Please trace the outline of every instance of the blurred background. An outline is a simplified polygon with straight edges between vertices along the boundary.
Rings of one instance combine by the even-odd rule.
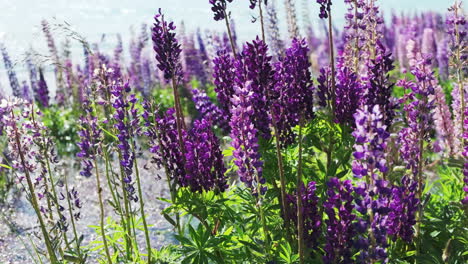
[[[179,27],[183,21],[186,31],[195,31],[199,28],[203,31],[207,29],[225,31],[225,23],[213,21],[209,0],[0,0],[0,42],[5,45],[16,68],[19,79],[23,79],[25,73],[22,64],[25,52],[32,48],[39,54],[47,54],[47,44],[41,29],[41,20],[46,19],[52,26],[52,33],[60,47],[66,33],[54,29],[53,25],[68,23],[72,29],[81,35],[90,43],[100,42],[100,49],[112,48],[115,46],[117,32],[123,36],[124,50],[128,55],[128,44],[133,32],[139,35],[141,24],[151,25],[154,16],[158,8],[162,8],[168,19],[175,21]],[[416,14],[420,10],[445,13],[451,1],[447,0],[381,0],[377,2],[387,19],[394,13]],[[260,32],[258,23],[252,23],[253,17],[258,14],[248,8],[248,0],[235,0],[229,7],[236,26],[239,41],[243,42],[254,38]],[[323,32],[318,16],[319,5],[313,0],[296,0],[296,12],[299,18],[299,23],[304,23],[308,16],[319,35]],[[335,26],[339,28],[343,26],[346,8],[343,0],[333,1],[333,17]],[[3,63],[0,61],[0,86],[5,94],[11,93]],[[268,0],[278,8],[279,21],[285,22],[284,0]],[[82,56],[82,48],[80,43],[72,40],[72,57],[78,61]],[[286,24],[280,25],[286,37]]]

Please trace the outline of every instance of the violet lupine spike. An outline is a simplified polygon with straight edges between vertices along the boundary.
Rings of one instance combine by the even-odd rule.
[[[453,85],[453,89],[451,94],[452,98],[452,102],[451,107],[453,111],[453,117],[454,129],[455,133],[454,138],[455,142],[454,143],[454,150],[456,154],[461,153],[461,152],[463,148],[463,143],[461,139],[463,137],[462,120],[463,116],[461,112],[462,107],[461,100],[460,90],[458,84],[454,83]],[[464,83],[464,90],[466,95],[467,93],[468,96],[468,83]]]
[[[280,57],[283,54],[284,50],[284,44],[282,39],[281,38],[278,22],[278,17],[276,9],[274,2],[273,2],[268,5],[267,10],[267,16],[266,23],[268,27],[269,30],[267,32],[267,38],[270,48],[272,52],[276,58]]]
[[[195,47],[194,37],[193,35],[185,36],[183,43],[183,59],[185,62],[185,67],[184,74],[186,82],[190,82],[192,78],[196,78],[203,86],[207,84],[207,78],[206,74],[201,57],[200,51]]]
[[[22,93],[19,82],[17,78],[13,63],[12,62],[4,44],[0,43],[0,50],[2,54],[4,65],[7,72],[13,96],[17,97],[21,97]]]
[[[26,55],[26,65],[28,70],[30,82],[30,87],[33,92],[37,91],[38,87],[38,77],[37,68],[33,63],[31,57],[32,56],[30,52],[29,51]]]
[[[387,232],[394,242],[398,237],[408,243],[412,241],[414,234],[414,227],[416,223],[416,215],[419,205],[419,201],[416,197],[417,182],[412,180],[408,176],[404,176],[401,180],[401,185],[392,188],[392,196],[390,200],[389,208],[391,209],[388,215],[387,228]]]
[[[354,208],[353,187],[350,180],[341,181],[337,178],[331,178],[327,184],[327,200],[323,203],[324,211],[327,215],[328,219],[324,221],[326,225],[326,244],[324,248],[325,253],[322,260],[327,264],[336,263],[353,263],[352,258],[353,237],[356,235],[356,231],[352,223],[356,219],[356,215],[352,212]]]
[[[437,61],[439,77],[444,81],[448,79],[449,73],[449,37],[445,37],[438,43],[437,48]]]
[[[232,103],[231,112],[232,116],[230,121],[231,131],[232,145],[234,149],[233,156],[235,159],[234,163],[237,167],[240,180],[246,184],[246,186],[252,190],[253,194],[258,195],[256,185],[258,184],[265,185],[265,180],[262,175],[263,169],[263,162],[259,153],[258,132],[253,122],[255,113],[254,94],[252,87],[251,88],[252,82],[248,81],[245,85],[235,88],[235,94],[232,98]],[[262,195],[266,190],[266,186],[261,187]],[[256,182],[257,176],[258,176],[260,182]]]
[[[49,92],[47,84],[45,80],[43,72],[41,68],[39,68],[39,79],[37,85],[37,89],[38,90],[34,91],[34,95],[36,102],[38,102],[40,106],[44,107],[48,107],[49,105]]]
[[[189,132],[185,141],[186,147],[186,162],[185,166],[186,174],[185,179],[192,192],[197,192],[213,190],[216,192],[223,192],[228,188],[227,179],[225,176],[226,169],[224,165],[223,156],[220,147],[219,139],[216,136],[211,129],[211,123],[204,119],[195,121],[192,128]]]
[[[181,47],[176,38],[175,32],[176,27],[173,22],[167,23],[164,19],[161,9],[159,9],[158,14],[154,16],[155,22],[152,31],[153,48],[156,54],[156,59],[158,62],[157,66],[164,73],[164,77],[167,81],[174,78],[178,81],[183,81],[183,76],[181,63],[180,61]]]
[[[318,78],[317,79],[318,84],[316,93],[318,98],[318,103],[321,107],[325,107],[329,106],[329,103],[331,99],[331,72],[330,67],[320,68],[320,74]]]
[[[27,101],[31,102],[31,95],[30,88],[27,82],[28,81],[23,81],[22,84],[22,98],[26,100]]]
[[[265,6],[269,5],[268,4],[268,0],[249,0],[250,2],[249,8],[251,9],[255,9],[255,8],[257,5],[259,1],[264,3]]]
[[[120,34],[117,34],[116,39],[117,37],[117,44],[114,50],[114,60],[116,63],[120,62],[121,56],[123,52],[123,43],[122,38]]]
[[[214,15],[214,20],[217,21],[225,19],[226,15],[227,2],[231,3],[234,1],[232,0],[209,0],[209,3],[212,5],[211,10],[213,11]]]
[[[322,221],[321,217],[319,213],[318,201],[319,199],[316,192],[316,183],[312,181],[305,186],[301,186],[302,190],[301,192],[302,196],[302,212],[304,219],[304,243],[312,248],[317,248],[317,241],[320,235],[320,230]],[[291,209],[290,215],[285,216],[294,222],[294,226],[297,226],[297,194],[293,194],[286,197]]]
[[[379,105],[375,105],[371,108],[365,104],[362,109],[358,109],[354,115],[355,121],[355,128],[352,134],[356,140],[354,147],[355,150],[353,154],[355,158],[352,165],[353,169],[352,170],[354,175],[359,178],[366,176],[376,180],[380,178],[378,172],[382,173],[386,173],[388,170],[385,157],[386,140],[391,135],[387,132],[387,128],[383,121],[383,115],[380,109]]]
[[[147,96],[149,95],[148,90],[145,89],[144,84],[142,78],[142,58],[141,54],[147,43],[148,39],[147,24],[142,24],[141,28],[141,32],[137,39],[132,41],[130,45],[130,57],[131,59],[129,73],[130,71],[130,77],[131,85],[138,91],[142,92],[143,95]]]
[[[357,75],[348,68],[347,67],[343,67],[337,70],[336,98],[336,104],[335,113],[336,121],[342,124],[346,124],[352,126],[354,125],[354,118],[353,116],[361,104],[362,100],[363,93],[363,89],[361,83],[357,79]]]
[[[226,132],[229,132],[229,116],[224,115],[223,111],[215,105],[207,95],[206,92],[196,89],[192,89],[192,99],[195,105],[195,107],[200,114],[202,119],[207,120],[211,123],[218,126]]]
[[[392,102],[392,93],[394,85],[394,82],[390,81],[389,74],[395,67],[393,65],[393,60],[391,59],[392,53],[387,53],[385,47],[377,40],[376,52],[376,56],[374,60],[371,60],[369,67],[367,90],[364,96],[364,103],[370,107],[375,105],[379,105],[380,110],[382,113],[384,118],[384,122],[388,130],[392,124],[395,113],[397,106],[393,100]]]
[[[217,98],[221,109],[225,115],[229,118],[231,116],[230,109],[232,104],[231,99],[234,94],[235,74],[236,74],[234,66],[234,59],[229,52],[225,51],[219,51],[217,57],[213,61],[214,66],[213,69],[213,76],[215,88],[214,89],[217,94]]]
[[[90,101],[86,101],[83,108],[86,114],[85,116],[80,117],[79,122],[82,129],[78,131],[78,136],[80,137],[80,141],[77,144],[80,150],[77,155],[82,161],[83,168],[79,175],[86,177],[90,177],[94,168],[94,161],[101,152],[100,143],[103,139],[103,133],[98,123],[97,117],[93,115],[93,110],[90,105]]]
[[[269,128],[270,120],[268,103],[268,90],[273,83],[274,79],[274,71],[271,64],[271,56],[268,55],[268,48],[266,44],[258,38],[250,43],[246,43],[242,52],[234,64],[236,71],[236,75],[235,82],[238,87],[244,87],[246,82],[250,81],[251,82],[248,88],[252,89],[252,104],[256,106],[253,109],[255,113],[252,120],[256,128],[265,139],[271,138],[270,126]]]
[[[433,55],[436,54],[436,48],[437,50],[436,42],[434,34],[435,34],[434,30],[431,28],[425,28],[422,36],[421,51],[422,54],[429,54]]]
[[[292,128],[299,124],[301,118],[308,120],[314,117],[313,106],[313,99],[314,89],[310,69],[310,64],[308,56],[309,49],[305,39],[299,40],[294,38],[290,48],[286,49],[285,56],[276,64],[275,79],[275,84],[272,101],[274,113],[277,124],[279,136],[283,145],[292,142],[294,138]]]
[[[135,155],[135,150],[131,147],[134,146],[135,136],[139,134],[140,130],[138,109],[136,107],[137,99],[134,94],[129,94],[130,88],[128,83],[117,83],[112,87],[110,92],[112,96],[111,98],[112,106],[115,110],[113,116],[115,120],[114,126],[117,130],[117,137],[119,141],[118,147],[121,153],[120,164],[123,168],[125,173],[124,181],[126,185],[126,190],[130,200],[137,202],[138,200],[134,186],[134,182],[132,178]]]
[[[435,85],[434,95],[430,98],[434,101],[435,105],[433,112],[434,125],[439,143],[441,143],[443,148],[448,151],[449,154],[454,154],[455,152],[454,126],[450,110],[448,104],[447,106],[445,95],[443,89],[440,85]]]

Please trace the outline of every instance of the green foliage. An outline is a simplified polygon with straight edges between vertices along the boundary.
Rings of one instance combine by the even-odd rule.
[[[78,109],[70,108],[62,108],[55,105],[50,106],[52,107],[42,109],[43,115],[42,120],[45,126],[50,130],[50,134],[52,137],[57,147],[57,150],[60,155],[73,155],[79,150],[75,143],[79,141],[77,133],[78,129],[78,125],[77,121],[82,113]]]

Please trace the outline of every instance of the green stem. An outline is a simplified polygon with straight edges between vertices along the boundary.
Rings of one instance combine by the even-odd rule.
[[[303,184],[302,177],[302,129],[304,120],[304,116],[302,113],[301,116],[299,126],[299,154],[298,159],[297,182],[297,218],[298,228],[297,226],[298,234],[298,251],[300,262],[302,264],[304,263],[304,225],[303,216],[302,209],[303,211],[302,198],[302,188]]]
[[[100,224],[101,234],[103,241],[105,251],[108,262],[112,264],[112,260],[108,246],[105,232],[104,221],[104,208],[102,196],[102,190],[100,182],[100,178],[97,161],[94,158],[94,163],[96,175],[96,180],[98,197],[99,201],[100,211]]]

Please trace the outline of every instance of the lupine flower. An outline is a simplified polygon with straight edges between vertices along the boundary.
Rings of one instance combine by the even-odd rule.
[[[43,72],[41,68],[39,68],[39,79],[37,85],[37,89],[34,94],[36,102],[37,102],[43,107],[48,107],[49,105],[49,92],[47,84],[45,80]]]
[[[353,212],[354,207],[353,203],[354,199],[352,193],[354,191],[350,180],[341,181],[336,178],[332,178],[327,184],[327,199],[323,204],[325,213],[329,216],[325,221],[326,227],[326,244],[324,248],[325,254],[323,257],[323,261],[328,264],[335,263],[352,263],[352,256],[353,238],[355,235],[356,231],[352,223],[356,219],[356,215]]]
[[[310,63],[308,59],[308,48],[305,39],[299,40],[294,38],[291,47],[286,50],[285,58],[281,58],[276,65],[275,78],[275,87],[273,103],[273,113],[276,117],[276,121],[282,143],[287,143],[292,141],[293,137],[292,128],[299,124],[301,117],[305,120],[310,120],[313,116],[313,89],[310,70]]]
[[[463,84],[465,89],[460,89],[458,84],[454,82],[452,93],[451,92],[452,98],[452,102],[451,107],[453,110],[454,136],[454,153],[460,153],[463,147],[463,143],[461,139],[463,137],[462,120],[462,111],[461,94],[461,90],[464,90],[465,95],[468,95],[468,83]]]
[[[464,181],[464,187],[463,189],[465,193],[465,196],[462,202],[465,206],[468,205],[468,107],[466,107],[464,124],[465,128],[463,137],[464,145],[463,156],[465,157],[465,161],[463,169]]]
[[[288,28],[288,32],[291,39],[300,37],[299,29],[297,20],[295,4],[295,1],[289,0],[285,0],[286,17]]]
[[[225,19],[226,15],[227,2],[231,3],[234,1],[232,0],[209,0],[209,2],[212,6],[211,10],[213,11],[214,15],[214,20],[217,21]]]
[[[344,67],[339,69],[337,73],[336,95],[336,104],[335,113],[336,121],[342,124],[347,124],[352,126],[354,122],[353,116],[361,104],[362,97],[363,91],[361,83],[357,79],[357,75],[348,68]]]
[[[250,100],[254,106],[253,110],[255,113],[252,120],[256,128],[264,138],[270,138],[271,135],[269,126],[270,122],[268,112],[268,90],[274,79],[274,72],[270,63],[272,57],[267,54],[268,48],[266,44],[258,38],[251,43],[246,43],[241,54],[235,63],[236,75],[235,81],[237,86],[243,87],[247,81],[252,82],[247,87],[251,89],[253,98]]]
[[[228,52],[224,51],[219,51],[217,57],[213,61],[214,66],[213,69],[213,75],[214,83],[218,101],[223,112],[228,118],[230,117],[231,99],[234,93],[235,73],[234,62],[234,58]]]
[[[2,54],[5,68],[7,71],[8,76],[13,94],[13,96],[20,97],[21,97],[22,93],[19,82],[18,81],[15,70],[14,71],[14,66],[11,61],[10,57],[7,51],[5,46],[2,44],[0,44],[0,50]]]
[[[448,78],[449,58],[449,37],[444,37],[441,42],[438,43],[437,48],[437,61],[439,76],[442,80],[446,80]]]
[[[317,79],[318,84],[317,89],[318,104],[322,107],[327,107],[328,103],[331,99],[331,71],[329,67],[325,67],[320,69],[320,74],[318,78]]]
[[[91,106],[89,101],[86,101],[84,105],[85,116],[80,117],[80,124],[82,128],[78,133],[80,140],[77,144],[80,150],[81,151],[77,153],[77,157],[81,158],[82,162],[83,168],[79,175],[86,177],[90,177],[94,168],[94,162],[98,155],[100,155],[101,151],[100,143],[103,139],[103,134],[101,129],[98,123],[97,117],[93,115],[93,110]]]
[[[396,103],[392,99],[392,94],[394,83],[389,80],[389,72],[394,69],[393,62],[391,58],[391,53],[386,53],[385,47],[379,42],[377,42],[376,51],[376,58],[371,61],[369,68],[369,77],[367,90],[364,96],[365,104],[371,107],[378,104],[383,116],[383,120],[388,129],[392,124],[395,113]]]
[[[438,140],[442,144],[444,148],[448,150],[450,154],[454,153],[455,146],[454,133],[454,126],[449,107],[446,102],[444,91],[440,85],[435,86],[434,94],[430,99],[434,101],[435,105],[433,109],[433,116],[435,128],[437,134]]]
[[[143,95],[148,96],[149,94],[149,87],[145,87],[142,78],[143,73],[142,72],[142,60],[141,56],[142,52],[146,45],[148,40],[147,25],[143,23],[141,27],[141,32],[137,39],[132,41],[130,44],[130,56],[131,60],[129,70],[130,80],[130,84],[138,91],[142,92]]]
[[[120,34],[117,34],[117,44],[114,50],[114,61],[118,63],[119,61],[120,63],[120,59],[123,52],[123,45],[122,38]]]
[[[41,20],[42,30],[46,38],[49,51],[52,57],[53,62],[55,65],[55,71],[57,87],[56,92],[56,99],[59,104],[63,103],[64,102],[67,95],[68,95],[63,87],[62,70],[60,66],[61,65],[57,47],[56,46],[54,39],[50,30],[50,26],[48,22],[45,20]]]
[[[37,69],[35,65],[33,63],[31,59],[31,54],[28,52],[26,56],[26,65],[29,72],[30,84],[31,91],[35,92],[38,88],[38,79]]]
[[[320,3],[320,11],[319,18],[324,19],[328,18],[328,16],[331,10],[331,6],[332,4],[331,0],[316,0],[319,5]]]
[[[421,47],[421,53],[424,54],[431,54],[431,55],[436,53],[436,45],[435,40],[434,33],[433,29],[429,28],[425,28],[423,33]]]
[[[225,131],[229,131],[228,121],[228,116],[224,115],[223,111],[214,104],[204,91],[196,89],[192,89],[192,99],[195,104],[195,107],[200,114],[202,118],[207,120],[211,123],[217,125]]]
[[[113,117],[115,120],[114,126],[117,130],[117,135],[119,142],[118,146],[120,153],[120,164],[123,168],[125,173],[124,181],[126,185],[127,194],[131,200],[138,201],[135,191],[134,184],[132,177],[135,157],[135,151],[132,146],[135,146],[135,135],[138,135],[140,131],[138,113],[136,106],[137,99],[134,94],[129,94],[130,90],[128,82],[126,83],[117,83],[111,87],[110,91],[111,95],[112,106],[115,110]]]
[[[176,28],[173,22],[167,23],[164,19],[161,9],[159,9],[159,13],[154,16],[155,22],[152,31],[153,48],[156,53],[156,59],[158,62],[157,66],[160,70],[164,72],[164,77],[167,81],[173,78],[180,81],[183,77],[182,71],[182,67],[180,63],[180,57],[181,49],[176,38],[176,34],[173,32]]]
[[[317,244],[317,240],[320,234],[320,229],[322,221],[320,214],[319,216],[318,197],[316,191],[316,184],[314,181],[310,181],[307,186],[302,186],[302,192],[301,190],[302,198],[302,213],[304,221],[304,243],[310,247],[316,248]],[[292,195],[287,195],[287,200],[290,205],[291,211],[286,217],[293,221],[295,227],[297,224],[297,194]]]
[[[205,85],[207,82],[207,78],[206,74],[201,57],[200,51],[196,48],[193,35],[185,35],[183,39],[183,47],[182,51],[183,57],[183,64],[185,64],[184,70],[185,80],[187,82],[191,81],[191,79],[195,77],[201,84],[201,85]]]
[[[255,114],[254,93],[252,87],[252,82],[248,81],[244,86],[239,87],[235,87],[235,94],[232,99],[232,106],[231,111],[232,117],[230,122],[231,130],[232,145],[234,149],[233,155],[235,159],[234,162],[238,169],[238,173],[241,181],[245,183],[251,189],[254,194],[258,194],[256,186],[258,184],[265,184],[265,180],[262,176],[262,169],[263,163],[258,152],[259,147],[258,142],[258,131],[253,123]],[[262,187],[262,192],[266,191],[266,187]],[[259,181],[256,180],[258,176]]]
[[[266,22],[268,26],[269,30],[267,32],[267,37],[270,48],[275,57],[280,57],[282,54],[284,50],[284,44],[282,39],[281,38],[279,29],[277,12],[275,7],[274,2],[273,2],[268,5],[267,10],[267,18]]]
[[[407,175],[401,179],[401,186],[396,186],[392,188],[392,196],[390,200],[389,208],[391,209],[388,215],[387,227],[387,231],[394,241],[398,238],[400,238],[407,242],[411,242],[414,234],[413,226],[416,224],[416,213],[418,209],[419,201],[415,196],[417,187],[416,181],[411,180]]]
[[[368,176],[374,179],[378,179],[377,170],[381,173],[386,173],[388,170],[386,163],[385,157],[386,139],[390,136],[383,121],[383,116],[378,105],[373,106],[371,110],[366,104],[363,109],[359,109],[354,115],[355,121],[355,131],[352,133],[356,140],[354,147],[355,151],[353,154],[355,158],[353,162],[353,172],[356,177]]]
[[[249,0],[250,2],[249,8],[251,9],[255,9],[256,5],[257,7],[258,1],[263,1],[265,6],[266,5],[268,4],[268,0]]]
[[[204,119],[194,121],[193,127],[188,133],[186,141],[186,162],[185,166],[186,172],[186,181],[191,190],[195,192],[205,190],[205,191],[212,190],[219,192],[223,192],[228,187],[225,175],[226,169],[223,161],[223,157],[218,139],[211,129],[211,123]]]

